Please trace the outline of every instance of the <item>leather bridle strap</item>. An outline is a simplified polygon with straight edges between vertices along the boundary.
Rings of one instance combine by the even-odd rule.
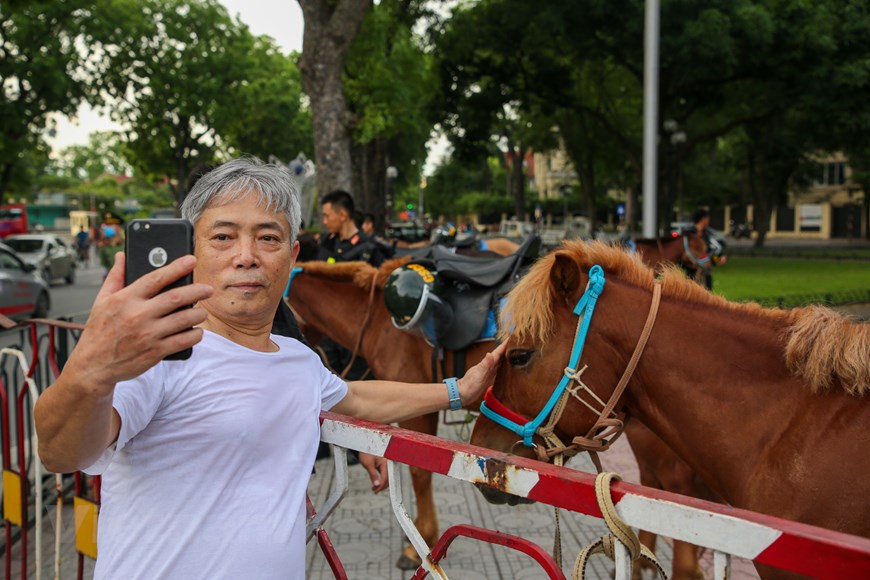
[[[571,456],[582,450],[589,452],[597,469],[601,471],[600,462],[595,452],[606,451],[624,430],[625,422],[616,417],[614,410],[629,382],[639,362],[655,323],[661,298],[661,284],[657,281],[654,286],[651,306],[643,329],[631,358],[610,398],[601,411],[598,419],[585,436],[575,436],[570,445],[564,445],[553,432],[567,403],[567,396],[572,395],[579,399],[577,392],[580,388],[563,393],[563,397],[554,409],[546,426],[539,430],[539,434],[543,436],[549,448],[537,451],[539,458],[543,459],[564,454]],[[577,377],[577,384],[588,390]]]
[[[596,430],[602,427],[611,427],[607,422],[607,418],[614,410],[629,382],[639,362],[655,323],[661,298],[661,282],[655,281],[651,306],[641,335],[630,360],[606,406],[602,411],[599,419],[587,434],[587,437],[593,437]],[[622,432],[624,425],[620,422],[618,434]]]
[[[372,281],[370,289],[366,314],[361,326],[352,354],[351,358],[344,370],[340,374],[341,378],[344,378],[350,370],[356,359],[361,345],[363,336],[372,316],[374,299],[377,287],[378,272],[376,270],[372,277]],[[366,375],[369,374],[367,370]]]

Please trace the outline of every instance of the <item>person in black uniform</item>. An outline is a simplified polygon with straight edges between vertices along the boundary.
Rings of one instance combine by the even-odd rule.
[[[330,263],[354,261],[366,261],[377,268],[386,258],[378,245],[360,230],[355,220],[356,213],[353,198],[347,191],[335,190],[324,196],[321,200],[322,223],[328,232],[321,235],[319,251],[321,259]],[[337,373],[342,373],[352,361],[353,353],[327,336],[321,340],[320,346],[325,354],[330,367]],[[365,377],[369,370],[366,361],[358,355],[345,375],[345,380],[356,380]],[[348,453],[349,463],[353,463],[355,458],[353,453]]]
[[[336,190],[324,196],[321,200],[322,222],[328,232],[320,238],[321,259],[329,262],[350,261],[365,261],[376,267],[380,266],[386,257],[380,247],[363,232],[358,227],[354,219],[355,211],[353,198],[348,192],[341,190]]]

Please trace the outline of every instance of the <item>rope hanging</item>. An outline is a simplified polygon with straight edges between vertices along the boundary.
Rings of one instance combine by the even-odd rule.
[[[575,562],[572,579],[577,580],[584,580],[587,566],[591,556],[600,553],[615,561],[616,542],[620,543],[628,549],[633,572],[638,559],[644,559],[654,566],[662,580],[667,580],[667,575],[654,554],[645,546],[641,544],[636,534],[617,514],[610,492],[610,484],[613,479],[619,480],[623,479],[616,473],[607,472],[599,474],[596,478],[595,484],[596,498],[606,524],[612,533],[605,535],[600,539],[582,550]]]

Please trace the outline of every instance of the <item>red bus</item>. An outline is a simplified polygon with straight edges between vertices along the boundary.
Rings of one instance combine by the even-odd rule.
[[[10,235],[17,234],[23,234],[28,232],[28,223],[26,207],[24,204],[7,204],[5,205],[0,205],[0,239],[3,239]]]

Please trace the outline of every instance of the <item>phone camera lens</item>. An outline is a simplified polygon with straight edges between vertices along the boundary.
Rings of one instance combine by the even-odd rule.
[[[133,225],[133,229],[136,231],[138,231],[140,228],[140,224],[138,223],[134,223]]]

